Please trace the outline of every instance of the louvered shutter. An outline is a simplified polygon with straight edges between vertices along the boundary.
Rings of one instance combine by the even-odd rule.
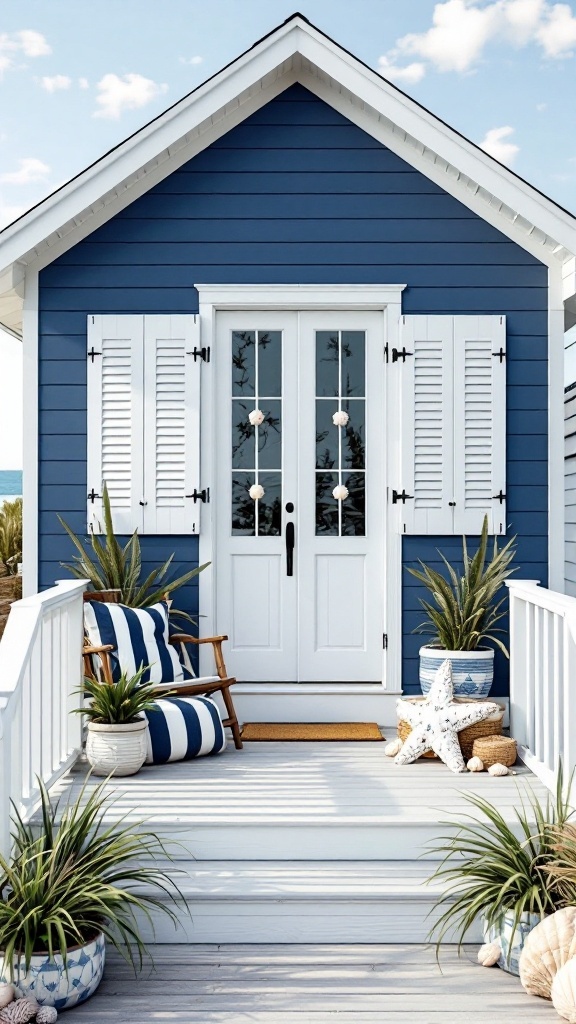
[[[449,505],[453,490],[453,463],[452,454],[453,432],[452,407],[453,381],[453,318],[449,316],[406,316],[401,319],[400,354],[396,361],[396,371],[400,376],[401,400],[401,470],[398,490],[406,492],[410,497],[398,501],[401,532],[416,534],[439,534],[452,532],[452,509]]]
[[[194,350],[199,350],[199,317],[184,315],[145,316],[144,334],[145,360],[144,445],[145,483],[144,533],[181,534],[198,533],[201,501],[194,501],[191,494],[200,489],[200,380],[202,361],[198,352],[195,359]]]
[[[129,533],[143,525],[141,499],[143,491],[142,436],[143,324],[143,316],[96,316],[88,316],[87,335],[88,343],[87,366],[87,445],[88,527],[99,533],[103,518],[102,501],[103,485],[107,485],[112,511],[115,531],[121,534]]]
[[[490,533],[505,534],[506,512],[505,496],[506,408],[505,318],[494,316],[455,316],[454,321],[454,482],[454,533],[478,534],[481,530],[484,517],[488,513]]]
[[[400,474],[397,491],[409,495],[403,502],[400,496],[397,502],[400,532],[421,535],[480,533],[484,516],[488,514],[490,532],[505,533],[506,374],[505,365],[505,318],[498,316],[404,316],[401,321],[400,344],[395,370],[400,376],[401,405]]]

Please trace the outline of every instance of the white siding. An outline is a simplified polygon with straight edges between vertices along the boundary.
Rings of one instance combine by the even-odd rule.
[[[565,585],[566,593],[576,597],[576,388],[573,384],[572,390],[568,390],[565,395],[565,565]]]

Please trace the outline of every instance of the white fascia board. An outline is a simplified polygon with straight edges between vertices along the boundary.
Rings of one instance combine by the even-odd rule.
[[[300,32],[300,51],[303,57],[319,67],[357,97],[418,141],[422,146],[432,150],[464,174],[477,181],[499,201],[510,207],[539,229],[559,242],[572,253],[576,253],[576,219],[559,208],[552,202],[413,101],[385,80],[307,25],[305,32]]]
[[[576,221],[421,107],[308,24],[297,18],[284,25],[174,107],[149,124],[15,224],[0,236],[0,268],[24,256],[37,270],[92,231],[164,177],[296,80],[310,86],[300,68],[301,61],[318,69],[319,78],[331,83],[331,95],[325,97],[338,109],[343,106],[336,101],[340,90],[348,117],[377,138],[386,126],[391,148],[501,230],[549,265],[560,258],[547,243],[547,235],[570,253],[576,253]]]
[[[295,284],[291,285],[273,284],[205,284],[193,282],[199,294],[199,303],[201,307],[209,306],[215,309],[277,309],[281,308],[304,309],[369,309],[382,310],[391,303],[400,303],[402,291],[406,288],[407,284],[374,284],[370,285],[356,284]]]
[[[576,258],[573,257],[566,261],[562,269],[562,294],[564,302],[576,296]]]
[[[206,122],[214,124],[222,121],[222,134],[229,129],[225,115],[239,104],[239,97],[258,86],[270,75],[293,58],[296,52],[296,24],[281,27],[276,34],[254,48],[174,107],[146,126],[29,213],[0,235],[0,267],[7,267],[54,234],[58,237],[64,224],[92,209],[97,209],[103,196],[117,190],[121,192],[130,187],[124,183],[133,176],[141,177],[140,170],[159,161],[167,161],[166,175],[174,168],[170,159],[186,146],[187,135]]]

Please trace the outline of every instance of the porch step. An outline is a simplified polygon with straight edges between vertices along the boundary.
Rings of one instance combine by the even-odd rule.
[[[175,881],[188,904],[190,914],[181,906],[178,929],[165,915],[154,915],[154,934],[144,920],[140,922],[150,942],[222,943],[241,940],[250,943],[349,942],[426,942],[432,920],[429,916],[436,898],[442,890],[438,883],[426,884],[434,865],[384,861],[368,863],[361,861],[330,862],[220,861],[186,865],[160,865]],[[468,941],[481,940],[479,929]]]

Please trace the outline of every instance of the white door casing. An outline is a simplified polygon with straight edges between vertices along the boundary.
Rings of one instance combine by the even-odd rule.
[[[200,576],[201,631],[205,636],[219,630],[230,634],[231,620],[222,621],[218,612],[219,582],[218,563],[225,560],[218,543],[219,514],[225,503],[220,501],[215,487],[222,453],[220,438],[226,428],[222,427],[219,398],[223,375],[229,373],[229,366],[224,367],[217,337],[217,322],[221,311],[282,313],[286,331],[291,329],[285,314],[330,310],[333,316],[349,311],[376,312],[381,324],[378,368],[383,380],[383,433],[368,454],[368,460],[379,455],[382,486],[380,517],[380,552],[370,567],[376,600],[380,605],[378,629],[386,631],[387,650],[383,652],[383,637],[380,631],[373,645],[379,661],[377,674],[350,669],[350,674],[330,670],[326,679],[345,678],[345,683],[334,683],[341,689],[367,678],[375,679],[390,695],[400,693],[401,647],[401,537],[398,531],[396,508],[390,508],[383,482],[399,475],[399,461],[396,447],[383,444],[383,435],[397,436],[399,409],[398,387],[391,388],[386,370],[385,349],[398,345],[403,285],[198,285],[202,346],[212,346],[212,359],[204,380],[201,399],[201,485],[211,487],[211,503],[204,506],[200,544],[200,562],[212,561],[212,567]],[[286,653],[286,683],[282,684],[269,672],[258,677],[269,681],[255,683],[258,692],[295,693],[301,686],[294,681],[312,678],[309,673],[298,675],[294,670],[296,653]],[[238,659],[228,646],[230,666],[239,679],[249,679],[239,667]],[[251,596],[250,618],[257,613],[260,599],[255,589]],[[308,693],[327,683],[302,684],[302,690]],[[278,547],[282,561],[286,558],[283,536]],[[345,593],[340,595],[342,608],[348,599]],[[343,542],[360,539],[343,537]],[[225,444],[231,444],[228,432]],[[274,321],[268,320],[268,330]],[[242,692],[251,684],[245,683]]]
[[[359,311],[250,311],[219,312],[216,319],[216,432],[215,523],[216,629],[230,634],[230,654],[238,679],[254,681],[382,681],[383,641],[383,425],[383,313]],[[282,386],[265,387],[267,354],[282,337]],[[292,528],[295,534],[292,575],[288,573],[287,533]],[[348,409],[350,424],[339,429],[331,420],[338,409]],[[340,484],[348,484],[351,494],[343,501],[335,501],[331,490]],[[252,427],[247,417],[255,407],[266,417],[262,426]],[[265,493],[260,502],[250,499],[249,486],[263,484]],[[323,356],[316,374],[316,339]],[[231,466],[233,420],[236,470]],[[322,373],[330,374],[329,386],[323,387]],[[233,357],[235,361],[235,396],[232,387]],[[318,430],[320,460],[316,460]],[[237,394],[245,386],[250,395]],[[350,378],[349,364],[357,365]],[[234,530],[232,511],[234,478]]]

